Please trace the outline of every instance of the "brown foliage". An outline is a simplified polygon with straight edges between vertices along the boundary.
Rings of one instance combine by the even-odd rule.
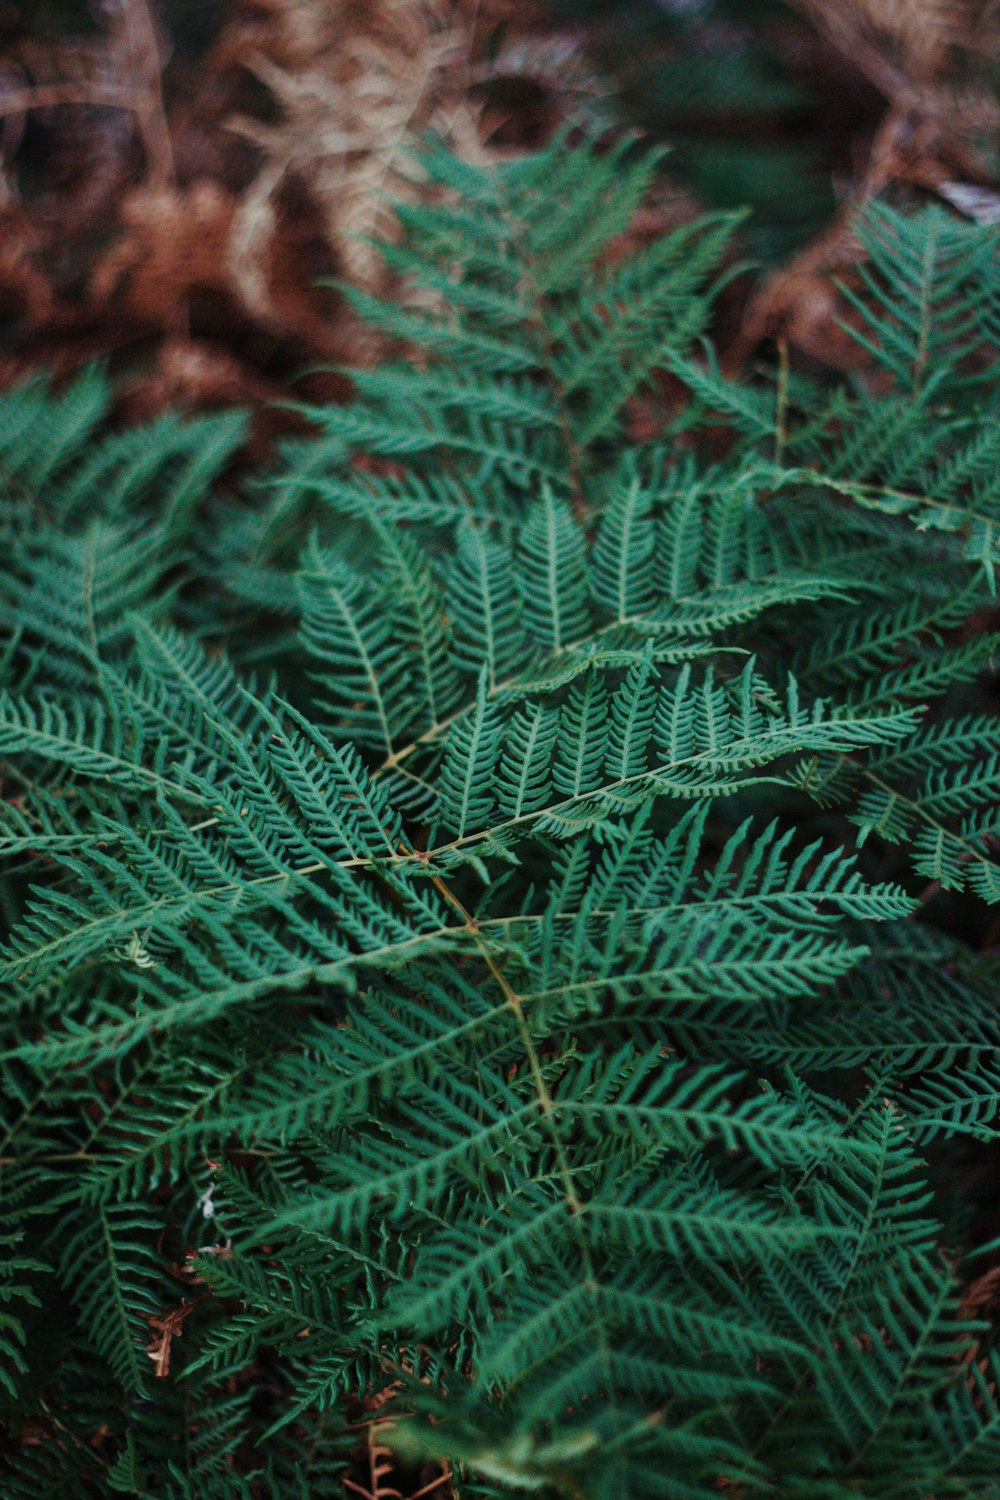
[[[418,194],[410,152],[415,136],[432,130],[470,159],[486,159],[511,146],[510,115],[492,85],[515,75],[534,89],[534,122],[513,132],[516,145],[534,144],[565,111],[561,99],[588,98],[594,91],[573,39],[524,31],[539,16],[527,5],[490,0],[235,0],[220,5],[216,37],[195,64],[174,54],[154,0],[106,0],[103,30],[96,38],[14,42],[0,62],[0,311],[14,331],[0,366],[0,380],[13,381],[37,363],[63,371],[102,353],[126,371],[125,413],[144,417],[172,403],[264,405],[295,381],[300,392],[321,400],[343,396],[344,382],[314,369],[372,354],[340,295],[322,283],[340,276],[371,290],[384,289],[379,258],[367,238],[392,231],[388,200]]]
[[[993,162],[1000,135],[1000,104],[979,64],[996,59],[1000,45],[1000,7],[992,0],[791,0],[847,65],[878,89],[885,112],[856,165],[836,217],[823,233],[761,287],[750,302],[729,362],[737,367],[763,339],[785,340],[802,354],[844,371],[866,364],[858,345],[843,328],[849,312],[833,286],[836,279],[848,279],[862,252],[852,227],[866,203],[889,192],[917,190],[937,196],[973,219],[995,223],[1000,217]]]
[[[470,160],[483,160],[535,146],[563,119],[599,115],[608,85],[588,57],[603,53],[599,25],[556,27],[539,0],[218,0],[216,33],[196,61],[182,56],[162,22],[158,0],[105,0],[100,33],[56,42],[22,35],[0,59],[0,314],[12,331],[0,363],[0,382],[13,380],[38,363],[64,370],[104,353],[123,371],[123,413],[138,419],[177,402],[202,406],[240,402],[259,412],[290,387],[314,399],[340,399],[346,385],[322,368],[374,357],[375,347],[328,283],[337,278],[384,291],[384,270],[370,239],[392,231],[389,201],[421,192],[409,149],[419,134],[434,131]],[[813,30],[791,25],[774,40],[804,79],[833,82],[830,127],[851,134],[840,209],[824,233],[756,289],[733,328],[728,366],[738,368],[764,340],[781,341],[795,357],[856,369],[860,350],[840,326],[845,310],[833,282],[851,274],[859,252],[851,225],[868,199],[898,188],[937,195],[971,217],[1000,219],[991,155],[1000,133],[1000,108],[981,70],[1000,42],[1000,7],[995,0],[788,0]],[[881,100],[882,122],[859,138],[849,103],[835,116],[833,91],[850,97]],[[693,207],[677,193],[634,232],[654,235]],[[263,437],[274,429],[274,415],[257,420]]]

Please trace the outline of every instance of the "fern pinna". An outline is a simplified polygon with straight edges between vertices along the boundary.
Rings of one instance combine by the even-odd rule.
[[[351,405],[306,412],[316,430],[239,497],[210,489],[241,435],[229,416],[100,437],[107,384],[94,372],[57,398],[35,385],[5,398],[2,415],[4,870],[4,1413],[11,1439],[5,1495],[134,1494],[165,1500],[339,1495],[373,1422],[415,1490],[462,1496],[899,1498],[997,1495],[1000,1430],[992,1331],[962,1292],[991,1262],[954,1170],[996,1139],[1000,1072],[995,962],[954,936],[953,893],[966,890],[964,932],[999,894],[997,721],[988,704],[991,598],[998,545],[996,382],[1000,264],[995,234],[929,209],[910,217],[876,206],[860,227],[867,261],[844,306],[874,373],[844,383],[785,369],[728,381],[707,338],[714,296],[732,273],[731,217],[703,217],[628,255],[618,242],[658,167],[652,155],[558,144],[542,155],[486,174],[431,150],[432,201],[400,212],[398,303],[354,300],[399,356],[358,374]],[[682,391],[649,441],[629,435],[629,403],[660,370]]]

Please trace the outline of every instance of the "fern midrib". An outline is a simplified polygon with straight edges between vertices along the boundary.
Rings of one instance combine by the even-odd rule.
[[[993,870],[998,868],[995,862],[960,833],[950,828],[931,813],[925,811],[924,803],[916,801],[906,796],[867,768],[861,767],[862,774],[895,802],[901,803],[909,808],[919,820],[930,824],[947,840],[961,846],[965,852],[966,859],[977,862]]]
[[[921,1309],[922,1316],[920,1330],[896,1376],[891,1393],[883,1403],[883,1408],[877,1421],[870,1428],[868,1436],[853,1456],[853,1465],[858,1468],[889,1420],[912,1372],[920,1367],[921,1358],[937,1328],[937,1320],[953,1297],[953,1288],[947,1278],[940,1278],[936,1284],[932,1310]]]
[[[849,498],[865,502],[865,498],[899,501],[912,508],[919,506],[947,513],[956,518],[955,533],[971,522],[979,523],[991,533],[1000,525],[1000,518],[995,514],[976,510],[967,505],[936,498],[932,495],[859,481],[844,480],[834,475],[806,470],[789,471],[791,477],[803,479],[822,488],[828,488]],[[995,538],[994,546],[1000,544]]]
[[[666,762],[652,769],[614,780],[581,794],[563,798],[547,806],[503,821],[487,829],[462,836],[428,851],[407,851],[376,856],[352,856],[344,859],[310,863],[301,867],[187,893],[182,899],[159,898],[132,909],[120,908],[83,924],[68,933],[64,933],[17,959],[17,971],[54,953],[86,933],[127,920],[125,924],[139,928],[150,924],[147,918],[175,909],[180,912],[202,900],[304,878],[333,869],[361,869],[418,863],[426,866],[441,858],[564,813],[591,802],[607,800],[630,787],[649,785],[685,769],[704,765],[719,769],[720,754],[707,749],[678,761]],[[732,741],[724,753],[724,763],[730,771],[749,770],[781,755],[786,747],[770,745],[761,753],[763,736]],[[783,778],[756,776],[742,782],[724,782],[730,788],[769,781],[784,786]],[[792,739],[796,728],[790,725],[777,733]]]
[[[441,877],[434,876],[434,883],[441,894],[456,909],[473,935],[482,957],[514,1018],[544,1122],[547,1128],[557,1165],[572,1232],[578,1250],[586,1284],[594,1290],[598,1285],[595,1267],[589,1246],[576,1227],[576,1221],[586,1205],[577,1192],[564,1141],[557,1130],[549,1128],[555,1109],[555,1102],[548,1088],[538,1052],[524,1016],[522,999],[509,983],[493,955],[481,939],[471,915],[460,900]],[[605,1371],[608,1396],[613,1409],[617,1407],[610,1348],[604,1323],[598,1322],[597,1334],[600,1358]]]
[[[839,1289],[832,1308],[824,1320],[823,1326],[828,1334],[834,1327],[847,1298],[855,1272],[861,1261],[879,1202],[879,1194],[885,1175],[888,1156],[888,1140],[891,1127],[887,1110],[884,1137],[886,1145],[879,1157],[873,1177],[874,1185],[868,1194],[864,1214],[855,1238],[848,1268],[840,1281]],[[751,1458],[757,1458],[793,1407],[799,1395],[812,1377],[807,1370],[796,1381],[783,1402],[772,1415],[751,1451]],[[881,1090],[883,1084],[879,1080],[843,1124],[844,1136],[868,1105],[872,1096]],[[800,1178],[792,1193],[793,1199],[803,1191],[809,1179],[818,1168],[815,1162]]]

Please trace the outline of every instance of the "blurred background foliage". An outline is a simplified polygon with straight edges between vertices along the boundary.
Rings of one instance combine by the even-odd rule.
[[[647,239],[702,208],[749,206],[740,254],[754,265],[722,307],[731,365],[738,366],[767,339],[784,338],[795,355],[834,364],[847,358],[832,281],[849,276],[860,252],[849,227],[866,200],[935,197],[981,222],[998,220],[1000,12],[999,0],[0,0],[0,385],[43,366],[62,374],[97,356],[113,366],[125,421],[175,406],[247,405],[257,413],[256,438],[264,446],[290,419],[273,413],[277,398],[342,399],[348,386],[330,367],[375,359],[379,350],[330,284],[339,277],[377,292],[392,288],[369,238],[390,228],[387,199],[418,195],[410,147],[417,136],[436,133],[467,158],[487,161],[534,149],[560,127],[611,137],[628,128],[670,148],[656,204],[635,227]]]
[[[421,194],[410,146],[432,132],[470,159],[492,162],[539,147],[557,129],[612,139],[626,130],[669,148],[658,189],[630,232],[646,242],[704,208],[750,206],[737,257],[750,265],[720,301],[717,337],[730,373],[778,345],[793,362],[870,376],[859,344],[845,333],[838,283],[851,280],[862,252],[852,226],[868,200],[937,201],[978,222],[1000,222],[1000,0],[159,0],[0,0],[0,388],[43,370],[60,379],[97,358],[113,371],[119,424],[175,409],[245,406],[253,416],[244,464],[255,465],[299,420],[278,402],[344,400],[351,388],[334,367],[376,361],[384,348],[350,311],[337,280],[382,293],[397,291],[369,239],[392,228],[390,201]],[[996,1226],[996,1156],[970,1150],[962,1182],[969,1210]],[[672,396],[664,376],[658,404],[635,402],[629,419],[638,438],[661,426]],[[940,924],[990,949],[1000,943],[1000,925],[967,933],[968,907],[955,903]]]
[[[673,144],[673,170],[712,206],[750,205],[754,211],[755,249],[767,260],[777,259],[820,231],[863,168],[887,110],[906,112],[915,130],[926,119],[946,128],[952,151],[980,176],[989,177],[996,167],[997,6],[950,0],[654,0],[552,0],[559,12],[593,28],[592,52],[615,80],[621,109],[644,130]],[[964,117],[947,118],[954,105]]]
[[[861,80],[848,97],[843,90],[843,68],[839,60],[824,74],[812,65],[810,28],[780,0],[735,0],[665,5],[653,0],[555,0],[555,11],[594,27],[593,52],[616,82],[616,92],[623,114],[651,136],[669,142],[673,150],[671,169],[701,199],[714,206],[752,206],[754,250],[765,259],[777,259],[818,231],[835,210],[837,178],[850,171],[853,143],[859,132],[874,130],[879,114],[878,94]]]

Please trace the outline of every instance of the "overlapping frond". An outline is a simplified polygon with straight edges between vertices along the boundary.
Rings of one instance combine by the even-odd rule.
[[[961,1155],[997,1138],[1000,1092],[996,954],[970,946],[996,900],[1000,791],[989,568],[996,551],[995,318],[999,271],[993,232],[876,206],[859,229],[868,259],[844,306],[882,381],[830,382],[796,369],[731,378],[708,337],[736,221],[716,215],[680,225],[637,254],[622,237],[659,166],[638,141],[573,147],[563,138],[540,155],[487,172],[430,148],[428,201],[401,214],[398,304],[354,294],[355,307],[399,343],[392,362],[357,374],[353,401],[319,412],[252,493],[201,504],[242,430],[233,416],[104,436],[107,383],[91,372],[59,397],[33,385],[0,401],[0,537],[12,560],[0,589],[0,909],[4,913],[0,1151],[7,1220],[0,1256],[0,1417],[23,1426],[11,1496],[162,1493],[163,1500],[320,1500],[345,1488],[359,1440],[383,1480],[386,1443],[425,1460],[423,1492],[585,1498],[993,1499],[1000,1447],[993,1337],[961,1301],[974,1223],[952,1186]],[[654,402],[662,370],[674,374],[665,436],[629,441],[631,402]],[[969,891],[957,938],[950,892]]]

